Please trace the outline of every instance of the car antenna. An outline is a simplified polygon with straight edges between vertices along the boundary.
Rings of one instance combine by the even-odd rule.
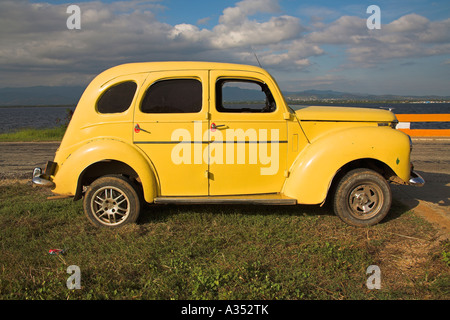
[[[251,49],[257,61],[260,68],[263,68],[257,56],[257,55],[252,46],[251,45]]]

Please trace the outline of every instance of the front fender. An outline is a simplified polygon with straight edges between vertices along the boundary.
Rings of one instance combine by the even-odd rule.
[[[150,162],[137,148],[123,141],[105,138],[90,141],[78,148],[65,159],[57,159],[58,165],[53,178],[55,186],[53,192],[59,194],[64,194],[75,195],[76,193],[79,177],[86,168],[92,164],[105,160],[113,160],[123,162],[132,168],[138,175],[141,181],[146,202],[152,203],[156,195],[157,185],[156,177]]]
[[[324,201],[333,178],[339,169],[351,161],[359,159],[373,159],[381,161],[391,168],[396,175],[404,181],[408,181],[410,174],[410,141],[406,134],[388,127],[355,127],[336,131],[322,137],[306,147],[297,157],[290,169],[290,173],[282,192],[287,196],[297,199],[298,203],[307,204],[318,204]]]

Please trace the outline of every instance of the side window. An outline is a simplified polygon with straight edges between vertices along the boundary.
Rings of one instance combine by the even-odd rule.
[[[268,113],[276,110],[276,104],[272,95],[267,85],[256,81],[247,80],[223,79],[216,82],[216,105],[217,111],[222,112],[245,113]]]
[[[141,106],[141,111],[145,113],[196,113],[201,111],[202,107],[202,86],[201,82],[195,79],[172,79],[159,81],[150,86],[144,96]]]
[[[97,109],[99,113],[107,114],[112,113],[120,113],[126,111],[130,106],[136,91],[137,87],[136,83],[132,81],[126,81],[113,86],[107,89],[100,98],[97,103]]]

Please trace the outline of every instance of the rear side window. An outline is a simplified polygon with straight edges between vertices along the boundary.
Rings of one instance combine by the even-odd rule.
[[[143,99],[141,106],[141,111],[145,113],[196,113],[201,111],[202,107],[202,86],[201,82],[195,79],[172,79],[159,81],[150,86]]]
[[[126,111],[130,106],[136,91],[137,87],[136,83],[132,81],[128,81],[113,86],[107,89],[97,102],[97,109],[99,113],[107,114],[112,113],[120,113]]]

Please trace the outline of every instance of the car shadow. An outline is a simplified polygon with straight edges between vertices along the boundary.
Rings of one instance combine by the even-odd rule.
[[[421,171],[416,171],[425,179],[425,185],[421,187],[392,185],[391,187],[394,201],[397,201],[401,205],[405,206],[407,211],[415,209],[420,203],[422,201],[429,203],[438,210],[447,211],[450,219],[450,201],[449,197],[450,193],[450,175],[445,173],[437,173]],[[395,218],[394,216],[389,219]]]
[[[139,220],[140,225],[153,222],[163,222],[168,220],[172,216],[184,213],[215,214],[232,214],[273,216],[280,215],[305,216],[336,216],[328,203],[323,206],[317,205],[257,205],[219,204],[183,205],[168,204],[162,205],[146,205]],[[426,181],[424,187],[404,186],[392,185],[393,200],[390,212],[380,223],[385,223],[398,218],[409,211],[417,207],[421,201],[426,201],[434,204],[442,208],[449,207],[450,202],[448,196],[450,193],[450,188],[448,185],[450,181],[450,175],[446,174],[423,172],[417,171]]]
[[[162,222],[168,220],[172,216],[187,213],[210,214],[223,214],[227,215],[238,214],[250,216],[254,215],[273,216],[281,215],[302,216],[332,216],[335,214],[326,207],[321,207],[318,205],[267,205],[225,204],[216,204],[182,205],[169,204],[165,205],[146,205],[138,223],[143,224],[153,222]]]

